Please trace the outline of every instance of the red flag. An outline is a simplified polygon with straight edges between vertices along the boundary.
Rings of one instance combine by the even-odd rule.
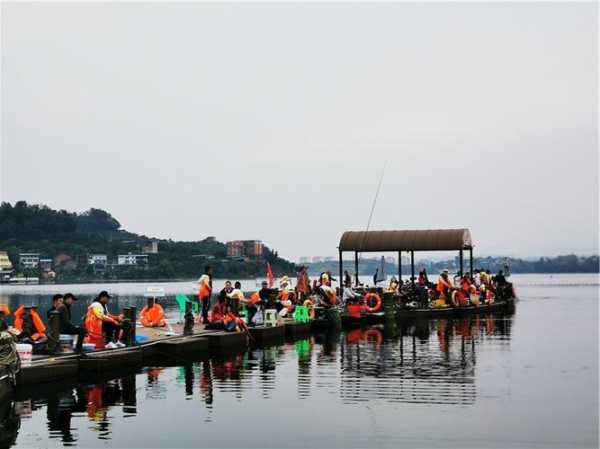
[[[268,287],[271,288],[272,288],[274,279],[274,276],[272,270],[271,265],[268,261],[267,263],[267,269]]]

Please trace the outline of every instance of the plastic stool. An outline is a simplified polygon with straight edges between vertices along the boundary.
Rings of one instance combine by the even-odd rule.
[[[276,326],[277,325],[278,317],[277,310],[275,309],[267,309],[266,308],[265,313],[264,325],[268,327]]]
[[[309,322],[309,318],[308,309],[306,306],[296,306],[295,309],[293,317],[295,321],[304,323]]]
[[[238,316],[246,323],[248,323],[248,316],[245,304],[241,303],[241,308],[238,312]]]

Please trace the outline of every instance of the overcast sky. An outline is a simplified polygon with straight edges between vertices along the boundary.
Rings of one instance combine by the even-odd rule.
[[[598,245],[598,6],[594,3],[285,4],[47,3],[2,3],[2,93],[1,200],[12,202],[23,200],[79,212],[97,206],[112,213],[127,230],[163,238],[198,240],[212,234],[220,240],[259,238],[288,258],[310,255],[333,255],[343,230],[364,230],[384,161],[388,162],[371,229],[470,228],[478,254],[529,256],[596,252]]]

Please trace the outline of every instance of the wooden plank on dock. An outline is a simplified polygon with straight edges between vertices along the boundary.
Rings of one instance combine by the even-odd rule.
[[[94,351],[86,353],[80,357],[80,368],[84,371],[98,371],[115,367],[126,366],[134,366],[142,363],[142,351],[140,346],[132,346],[123,348],[102,350]]]
[[[190,355],[200,356],[209,354],[209,340],[207,337],[195,336],[191,336],[187,337],[179,337],[161,341],[154,343],[156,350],[156,354],[159,355],[173,356]]]
[[[279,340],[283,341],[285,337],[285,325],[278,325],[276,326],[269,326],[271,327],[261,326],[253,327],[249,328],[250,335],[252,336],[251,342],[254,344],[261,344],[269,342],[273,342]]]
[[[20,385],[40,383],[68,377],[77,377],[79,366],[78,355],[73,354],[68,355],[48,356],[39,358],[32,361],[30,366],[22,366],[20,371],[17,376],[17,384]]]
[[[235,351],[237,349],[248,347],[248,337],[245,333],[237,332],[227,332],[223,331],[221,332],[214,332],[203,334],[209,339],[209,348],[212,353],[219,353]]]

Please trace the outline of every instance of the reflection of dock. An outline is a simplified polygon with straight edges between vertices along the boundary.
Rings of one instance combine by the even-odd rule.
[[[470,405],[475,402],[477,394],[475,382],[476,345],[489,335],[504,336],[510,334],[510,321],[496,320],[490,316],[486,318],[474,317],[450,320],[446,319],[406,323],[390,328],[381,327],[365,330],[357,329],[349,332],[341,343],[342,357],[342,373],[341,398],[348,402],[361,402],[376,399],[383,399],[389,402]],[[381,344],[385,337],[386,345]]]

